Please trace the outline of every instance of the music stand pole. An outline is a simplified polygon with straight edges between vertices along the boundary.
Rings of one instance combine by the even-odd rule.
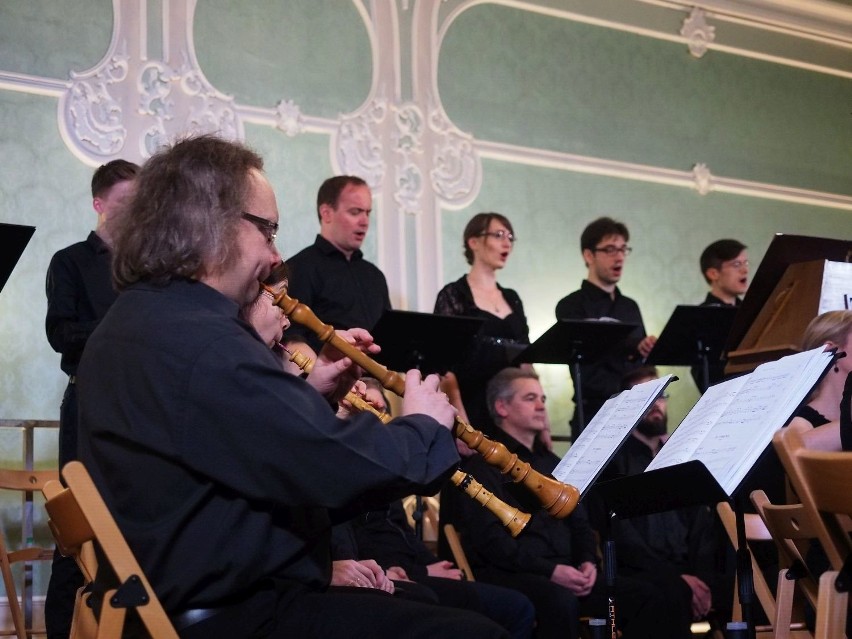
[[[576,407],[575,411],[577,427],[577,435],[581,434],[585,426],[584,410],[583,405],[581,370],[581,365],[582,355],[579,350],[575,348],[572,353],[571,363],[570,365],[574,373],[574,389],[576,401]]]
[[[613,539],[612,530],[613,523],[616,517],[615,512],[609,511],[607,519],[606,532],[606,538],[603,549],[603,564],[605,583],[607,592],[608,604],[607,616],[608,624],[609,636],[613,637],[617,636],[616,595],[616,577],[617,571],[615,543]]]
[[[710,347],[705,345],[700,338],[697,341],[697,345],[698,357],[701,363],[702,377],[702,387],[699,392],[702,394],[709,388],[710,384],[709,361],[709,354]]]
[[[745,496],[738,492],[734,500],[735,517],[738,546],[737,553],[737,567],[738,593],[743,619],[746,623],[749,639],[755,639],[756,633],[753,616],[754,586],[751,556],[745,531]]]

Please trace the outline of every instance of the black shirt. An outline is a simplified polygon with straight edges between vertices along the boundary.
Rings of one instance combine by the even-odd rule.
[[[708,382],[711,386],[720,382],[726,379],[724,372],[727,361],[725,357],[719,360],[708,362]],[[708,291],[706,298],[700,306],[729,306],[739,307],[742,303],[739,298],[735,298],[734,304],[728,304]],[[691,375],[699,391],[703,392],[702,388],[704,384],[702,367],[694,365],[691,369]]]
[[[283,372],[281,362],[238,315],[238,305],[203,283],[179,279],[161,288],[141,283],[124,290],[89,341],[80,365],[80,456],[168,612],[212,606],[249,592],[271,579],[297,588],[324,589],[330,578],[329,533],[331,508],[369,507],[417,491],[435,490],[459,460],[450,432],[425,414],[396,418],[388,428],[367,412],[345,422],[337,418],[326,400],[301,378]]]
[[[716,565],[718,546],[714,522],[715,514],[704,505],[616,520],[612,527],[611,538],[615,541],[618,569],[628,575],[640,575],[644,573],[667,573],[674,578],[682,574],[693,574],[712,587],[721,585]],[[643,473],[653,458],[653,451],[644,443],[630,434],[600,476],[602,481],[620,476],[629,476]],[[598,494],[593,489],[586,500],[593,527],[601,533],[601,538],[606,538],[608,518],[605,507]]]
[[[586,562],[596,562],[596,543],[584,506],[580,503],[569,516],[563,519],[557,519],[540,509],[540,505],[527,489],[485,462],[479,454],[465,460],[464,471],[470,473],[499,499],[526,512],[533,512],[528,524],[517,538],[513,538],[494,515],[458,490],[447,488],[442,491],[441,517],[443,522],[446,502],[454,524],[459,529],[467,557],[475,574],[478,567],[486,566],[510,572],[531,573],[550,578],[557,564],[566,564],[577,567]],[[508,449],[539,472],[549,475],[559,462],[558,456],[541,447],[531,451],[501,430],[498,437]]]
[[[463,276],[459,280],[449,283],[438,293],[434,309],[434,314],[482,318],[484,322],[481,329],[453,369],[457,377],[464,406],[471,424],[491,436],[495,429],[487,407],[486,394],[487,383],[494,375],[507,366],[529,341],[529,330],[522,302],[516,291],[496,285],[512,310],[508,316],[501,318],[476,306],[467,278]]]
[[[61,369],[69,375],[75,375],[80,358],[87,340],[118,296],[112,284],[111,255],[108,247],[95,232],[91,232],[85,241],[76,243],[57,252],[51,260],[46,277],[47,312],[45,326],[48,340],[53,349],[61,355]]]
[[[613,297],[606,291],[584,279],[580,289],[570,294],[558,302],[555,313],[557,319],[588,319],[611,318],[626,324],[634,324],[638,327],[631,332],[625,340],[606,355],[593,362],[580,365],[585,420],[587,424],[607,399],[621,390],[622,379],[625,374],[641,365],[641,360],[637,350],[638,345],[646,335],[640,310],[635,301],[621,294],[616,286]]]
[[[324,237],[317,235],[315,242],[286,261],[290,270],[289,295],[310,307],[319,319],[337,329],[362,328],[372,330],[385,310],[389,310],[391,306],[386,280],[382,272],[373,264],[364,259],[361,250],[356,250],[349,259]],[[288,335],[302,335],[311,347],[319,351],[320,341],[306,328],[294,325],[288,329]]]

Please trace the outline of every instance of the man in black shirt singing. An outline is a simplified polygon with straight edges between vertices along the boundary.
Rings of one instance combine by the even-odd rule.
[[[649,354],[656,341],[656,336],[646,336],[641,313],[635,301],[623,295],[617,286],[622,274],[625,261],[632,248],[628,246],[629,232],[625,225],[608,217],[602,217],[590,223],[581,234],[581,251],[589,273],[580,288],[558,302],[555,313],[557,319],[597,319],[606,318],[637,326],[624,341],[604,356],[593,362],[581,365],[583,419],[584,423],[580,425],[576,409],[571,421],[572,439],[576,440],[582,429],[598,411],[608,398],[620,390],[621,380],[627,372],[641,365],[641,361]]]
[[[290,270],[289,295],[308,305],[320,319],[338,329],[361,328],[372,330],[384,311],[391,308],[387,284],[384,275],[375,265],[364,259],[361,247],[369,228],[372,200],[370,188],[363,179],[355,176],[336,176],[326,180],[320,187],[317,198],[317,213],[320,224],[320,231],[313,245],[307,247],[286,261]],[[303,336],[314,350],[319,350],[320,342],[304,327],[294,326],[289,329],[290,334]]]

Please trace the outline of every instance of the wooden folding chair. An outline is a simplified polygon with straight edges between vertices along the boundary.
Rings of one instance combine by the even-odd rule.
[[[775,620],[777,611],[775,597],[761,570],[756,561],[752,550],[751,555],[751,566],[754,592],[768,620]],[[735,551],[739,549],[739,542],[736,529],[736,516],[730,504],[726,501],[717,503],[717,512],[730,541]],[[746,542],[771,541],[771,536],[763,522],[757,514],[747,513],[744,518]],[[735,583],[732,616],[733,621],[741,621],[743,617],[742,610],[738,595],[738,583]],[[773,632],[773,626],[759,626],[755,629],[759,632]]]
[[[751,499],[778,549],[780,568],[775,596],[776,612],[773,622],[775,639],[785,639],[789,637],[812,637],[811,633],[805,630],[804,613],[805,600],[816,610],[818,584],[807,569],[804,557],[812,539],[816,538],[816,529],[810,517],[802,504],[784,505],[772,504],[762,489],[751,493]]]
[[[39,561],[51,561],[53,557],[53,549],[29,545],[17,550],[9,550],[12,546],[5,533],[0,536],[0,568],[14,628],[0,631],[0,636],[16,636],[20,639],[26,639],[33,634],[45,634],[45,629],[39,628],[27,627],[25,617],[13,574],[12,566],[17,563]],[[0,469],[0,489],[19,491],[23,493],[41,491],[47,482],[58,479],[58,471],[40,471]]]
[[[80,462],[71,462],[63,468],[62,476],[68,487],[64,488],[57,482],[48,482],[43,491],[47,500],[45,506],[50,517],[49,524],[62,553],[74,556],[87,578],[91,579],[94,575],[95,564],[87,547],[96,544],[100,551],[100,557],[105,560],[117,578],[119,586],[104,593],[96,634],[91,634],[93,615],[83,610],[84,604],[77,607],[71,635],[82,638],[119,639],[124,629],[127,611],[130,607],[136,611],[152,639],[178,639],[178,635],[85,468]]]
[[[437,548],[439,527],[440,501],[437,496],[426,496],[420,498],[420,513],[419,511],[422,535],[422,540],[427,547],[434,552]],[[416,530],[416,520],[418,499],[414,494],[403,498],[403,506],[409,525]]]
[[[453,524],[445,524],[443,527],[443,532],[449,547],[453,555],[454,561],[457,567],[463,571],[467,581],[475,581],[474,575],[466,556],[461,542],[461,538],[459,533]]]
[[[852,572],[852,542],[849,535],[852,526],[852,454],[810,450],[806,448],[802,435],[811,429],[806,425],[793,426],[781,430],[773,437],[773,443],[785,468],[789,479],[805,510],[812,520],[817,538],[822,546],[831,566],[819,579],[816,626],[815,639],[834,639],[844,636],[848,605],[848,593]]]

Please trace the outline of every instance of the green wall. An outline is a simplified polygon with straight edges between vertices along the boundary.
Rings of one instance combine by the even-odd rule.
[[[479,143],[496,142],[687,172],[699,161],[719,176],[852,196],[852,79],[716,51],[695,60],[683,44],[493,4],[481,4],[462,12],[446,31],[436,72],[437,97],[453,123]],[[525,304],[534,339],[553,323],[555,302],[578,286],[584,274],[577,238],[587,221],[610,214],[628,223],[635,249],[628,262],[621,289],[640,303],[649,333],[659,333],[676,304],[700,302],[705,293],[696,258],[705,245],[721,237],[737,237],[748,245],[754,269],[776,231],[852,239],[852,207],[832,208],[714,192],[702,197],[694,189],[483,158],[482,185],[470,207],[441,211],[441,282],[455,279],[467,270],[460,249],[461,228],[475,211],[497,210],[511,218],[520,239],[500,282],[518,290]],[[53,90],[0,81],[0,221],[36,225],[37,231],[0,297],[0,419],[56,419],[65,380],[44,335],[44,274],[52,253],[84,237],[96,222],[87,189],[92,169],[67,147],[57,122],[57,84],[97,64],[109,46],[114,5],[106,0],[0,2],[0,72],[44,78]],[[379,1],[360,10],[351,0],[228,1],[198,0],[193,34],[198,61],[207,80],[242,106],[272,109],[281,100],[294,100],[306,115],[333,120],[360,107],[375,85],[372,34]],[[329,135],[314,130],[290,137],[263,123],[246,123],[245,138],[265,156],[283,217],[278,246],[288,256],[312,241],[317,228],[313,201],[318,184],[334,170]],[[404,100],[410,99],[414,6],[423,6],[414,1],[396,5],[399,86]],[[563,433],[571,410],[567,370],[560,366],[542,367],[554,431]],[[674,370],[683,380],[671,387],[673,423],[691,407],[697,395],[687,370]],[[149,57],[161,53],[161,2],[149,2]],[[381,202],[365,253],[376,260],[379,219],[395,212],[393,202]],[[43,466],[56,458],[54,433],[39,436],[36,455]],[[11,464],[20,460],[19,442],[0,437],[0,459]],[[682,14],[670,12],[665,19],[676,29]],[[570,3],[594,10],[596,0]],[[644,4],[623,0],[634,13]],[[836,53],[849,60],[849,48]]]

